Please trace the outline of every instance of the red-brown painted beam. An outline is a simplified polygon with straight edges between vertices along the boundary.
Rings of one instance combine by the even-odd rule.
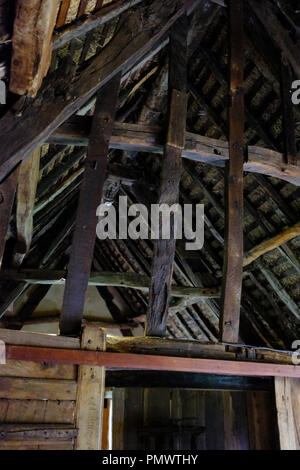
[[[212,359],[204,359],[149,355],[139,354],[117,353],[64,349],[41,348],[35,347],[6,345],[6,354],[7,360],[16,360],[36,362],[72,364],[80,365],[103,366],[114,369],[126,369],[167,371],[188,372],[228,375],[251,376],[272,376],[295,377],[300,378],[300,367],[287,364],[278,364],[222,360]]]

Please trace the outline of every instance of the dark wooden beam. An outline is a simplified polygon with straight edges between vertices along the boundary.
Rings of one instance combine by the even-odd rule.
[[[122,16],[117,32],[108,45],[99,54],[89,61],[81,73],[72,79],[62,74],[59,69],[45,81],[36,99],[25,103],[17,114],[13,108],[0,120],[0,131],[2,138],[0,165],[0,183],[20,161],[29,157],[38,146],[47,139],[50,134],[66,120],[80,109],[89,99],[93,97],[102,86],[120,72],[124,73],[141,61],[144,57],[186,11],[186,6],[183,0],[175,3],[169,0],[162,5],[160,1],[156,0],[150,4],[138,6],[133,14],[129,12]]]
[[[250,390],[273,391],[273,382],[272,378],[259,377],[255,378],[248,377],[212,375],[190,373],[178,372],[161,372],[160,374],[150,371],[107,371],[106,376],[106,387],[135,387],[150,388],[154,387],[179,388],[193,388],[205,390],[219,390],[246,391]]]
[[[222,292],[222,308],[220,322],[221,341],[237,343],[239,338],[239,332],[241,296],[243,273],[243,178],[244,146],[244,59],[243,0],[230,0],[228,5],[229,21],[230,53],[230,97],[231,101],[229,109],[229,160],[226,178],[226,205],[224,258]]]
[[[162,128],[155,126],[150,126],[142,124],[131,124],[115,122],[112,135],[110,141],[110,148],[131,151],[145,152],[162,155],[164,151]],[[283,163],[283,154],[270,149],[254,146],[248,146],[248,157],[244,164],[244,171],[271,176],[287,181],[297,186],[300,186],[300,169],[292,165]],[[228,143],[217,139],[210,138],[187,132],[185,147],[182,152],[182,157],[191,160],[224,167],[229,158]],[[87,146],[91,123],[91,118],[87,116],[73,116],[54,132],[47,140],[48,143],[66,145]]]
[[[187,16],[183,16],[171,30],[170,41],[169,84],[170,101],[168,134],[163,157],[161,173],[161,183],[158,204],[166,204],[170,207],[179,203],[179,189],[182,167],[182,151],[185,145],[186,118],[187,108],[187,44],[188,22]],[[176,242],[175,235],[175,215],[171,214],[170,239],[162,239],[162,216],[160,216],[158,231],[159,238],[154,244],[154,250],[151,283],[149,291],[149,303],[146,321],[145,332],[146,336],[163,336],[165,333],[171,289]]]
[[[96,212],[101,200],[107,165],[107,156],[112,128],[117,106],[121,74],[117,74],[99,93],[92,125],[87,156],[85,163],[85,170],[81,188],[76,220],[76,226],[72,243],[72,247],[64,296],[62,312],[60,322],[60,332],[65,335],[74,335],[79,333],[82,319],[86,293],[90,274],[95,243],[97,219]]]
[[[292,164],[293,165],[297,165],[297,152],[296,139],[295,126],[296,126],[294,110],[294,106],[292,102],[292,90],[291,88],[293,80],[293,75],[289,63],[284,54],[281,54],[281,93],[283,120],[283,135],[285,155],[284,156],[284,163]]]
[[[150,284],[150,278],[146,276],[142,276],[133,272],[125,272],[121,273],[104,271],[98,272],[91,272],[88,281],[88,285],[99,286],[112,286],[136,289],[144,291],[148,291]],[[16,270],[4,269],[0,271],[0,280],[4,280],[25,281],[29,284],[46,285],[64,285],[66,281],[67,271],[63,270],[32,269]],[[195,300],[195,297],[200,298],[219,298],[220,294],[219,288],[192,287],[176,286],[172,286],[171,295],[175,297],[186,297]]]

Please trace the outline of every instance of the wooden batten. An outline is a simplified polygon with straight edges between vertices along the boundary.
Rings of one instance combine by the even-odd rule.
[[[10,89],[13,93],[21,95],[25,94],[30,96],[35,97],[50,66],[52,51],[52,38],[58,11],[60,0],[17,0],[16,13],[12,42],[13,40],[13,50],[11,66]]]

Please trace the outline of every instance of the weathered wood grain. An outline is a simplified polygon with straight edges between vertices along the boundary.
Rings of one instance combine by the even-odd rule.
[[[92,367],[83,365],[79,367],[78,380],[78,391],[76,409],[76,425],[79,430],[76,445],[76,450],[101,450],[102,434],[102,426],[104,399],[105,383],[105,368],[94,366]],[[96,325],[86,325],[83,327],[83,331],[81,341],[81,348],[91,351],[105,351],[106,344],[105,341],[105,333]]]
[[[179,187],[182,169],[182,151],[185,145],[185,139],[187,108],[187,31],[188,18],[184,15],[174,26],[171,31],[170,44],[169,87],[169,117],[168,130],[161,171],[161,181],[158,204],[164,204],[170,208],[179,203]],[[176,242],[176,214],[172,212],[170,218],[170,233],[167,239],[163,234],[163,215],[159,216],[157,231],[158,237],[154,244],[151,282],[149,290],[149,302],[146,319],[145,336],[163,336],[165,333],[171,289]]]
[[[225,226],[224,256],[221,305],[222,309],[220,320],[220,332],[222,340],[228,342],[239,342],[239,330],[243,264],[243,172],[244,150],[244,68],[243,15],[243,0],[230,0],[228,5],[229,15],[230,59],[230,96],[231,102],[229,108],[229,160],[226,177],[226,203]]]
[[[56,379],[75,380],[77,377],[77,370],[75,366],[63,365],[55,365],[47,363],[34,363],[19,361],[7,361],[6,364],[0,364],[0,377],[10,377],[37,378]]]
[[[28,399],[24,400],[20,399],[0,399],[0,423],[37,423],[60,424],[74,424],[75,414],[75,401],[41,400],[36,400]]]
[[[280,450],[300,450],[300,444],[299,431],[300,429],[300,401],[299,397],[300,387],[300,382],[299,378],[279,377],[275,377],[275,393],[280,444]]]
[[[53,40],[53,48],[54,50],[61,47],[73,39],[76,39],[86,34],[92,30],[120,15],[130,8],[131,8],[141,2],[143,0],[119,0],[111,4],[106,6],[99,11],[97,11],[80,21],[77,19],[75,22],[60,28],[54,35]],[[84,2],[82,2],[81,7],[78,12],[78,18],[84,13]],[[60,22],[57,26],[63,25],[65,23]]]
[[[59,336],[44,334],[10,330],[0,328],[0,340],[4,341],[7,344],[18,345],[22,345],[42,347],[56,348],[73,349],[78,349],[80,346],[80,342],[78,338],[71,338]]]
[[[10,377],[0,377],[0,398],[19,399],[60,400],[76,400],[77,386],[76,381],[68,380],[33,379]]]
[[[117,74],[99,93],[92,125],[87,156],[84,164],[85,168],[77,211],[75,231],[73,236],[71,252],[66,281],[60,325],[61,334],[70,335],[77,334],[80,329],[93,256],[96,236],[97,214],[97,209],[101,201],[107,166],[108,143],[110,138],[117,105],[121,75]]]
[[[284,243],[300,235],[300,221],[298,223],[291,227],[285,230],[279,234],[263,242],[256,246],[247,253],[245,254],[243,264],[244,267],[250,264],[258,258],[268,252],[279,247]]]
[[[135,273],[124,273],[104,272],[92,272],[88,281],[88,285],[101,286],[127,287],[145,291],[149,291],[150,282],[150,278],[145,276],[141,276]],[[30,284],[40,284],[49,285],[53,284],[58,285],[64,285],[66,281],[67,271],[45,270],[22,270],[18,271],[12,270],[2,270],[0,273],[0,279],[25,281]],[[220,296],[220,292],[219,288],[186,287],[182,286],[172,286],[171,291],[171,295],[175,297],[182,297],[193,298],[197,297],[210,298],[217,298]]]
[[[116,122],[114,124],[113,133],[110,140],[110,148],[131,151],[147,152],[155,154],[162,155],[164,150],[162,129],[157,126],[150,126],[143,124],[129,124]],[[289,182],[297,186],[300,186],[300,169],[287,163],[283,163],[283,154],[270,149],[254,146],[248,146],[248,158],[243,165],[244,171],[272,176]],[[182,157],[191,160],[224,167],[229,158],[228,142],[202,136],[187,132],[186,135],[186,145],[182,152]],[[52,135],[48,137],[47,142],[55,144],[65,144],[81,146],[87,146],[91,122],[91,118],[86,116],[73,116],[60,127],[54,131]]]
[[[13,257],[13,263],[15,266],[19,266],[28,252],[30,247],[33,233],[33,210],[35,201],[37,184],[39,179],[40,149],[37,149],[28,159],[20,164],[17,193],[16,198],[16,218],[17,240]]]
[[[0,132],[3,137],[0,162],[0,182],[16,166],[19,161],[25,159],[61,124],[84,105],[103,85],[120,72],[124,73],[142,59],[164,35],[174,23],[186,10],[181,0],[175,1],[167,0],[163,5],[157,0],[149,5],[138,6],[133,14],[126,12],[120,21],[117,32],[107,47],[91,60],[84,70],[73,81],[58,74],[46,81],[37,98],[24,106],[21,115],[17,114],[11,109],[0,121]]]
[[[52,51],[52,36],[54,29],[58,11],[60,0],[18,0],[16,7],[16,14],[14,22],[14,29],[12,41],[13,48],[10,75],[10,91],[21,95],[26,94],[32,97],[35,97],[50,66]]]
[[[112,449],[115,450],[124,450],[124,430],[125,408],[125,393],[126,393],[124,388],[113,389],[113,426]]]

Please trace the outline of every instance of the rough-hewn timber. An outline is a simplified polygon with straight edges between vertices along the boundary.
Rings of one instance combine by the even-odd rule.
[[[226,203],[225,226],[224,257],[222,288],[222,309],[220,321],[220,331],[222,340],[229,342],[238,342],[239,336],[239,330],[241,299],[243,263],[243,172],[244,150],[244,93],[243,82],[244,68],[243,15],[243,0],[229,0],[229,11],[230,62],[230,93],[229,120],[229,162],[226,177]]]
[[[96,237],[97,209],[101,201],[107,166],[108,146],[117,107],[121,75],[118,74],[99,92],[96,105],[89,142],[87,157],[85,161],[85,170],[82,184],[77,212],[75,231],[73,237],[71,253],[66,282],[60,325],[61,334],[73,335],[79,332],[84,309],[85,299],[92,262]]]
[[[132,151],[147,152],[162,155],[164,150],[161,127],[155,126],[150,126],[143,124],[130,124],[115,122],[110,142],[110,148]],[[283,154],[270,149],[254,146],[248,146],[247,153],[248,158],[243,165],[244,171],[272,176],[289,182],[300,187],[300,172],[299,168],[283,162]],[[182,152],[182,157],[191,160],[224,167],[229,158],[228,142],[198,135],[187,131],[185,147]],[[65,144],[81,146],[87,146],[91,122],[91,118],[82,116],[73,116],[60,127],[54,131],[52,135],[48,137],[47,142],[55,144]]]

